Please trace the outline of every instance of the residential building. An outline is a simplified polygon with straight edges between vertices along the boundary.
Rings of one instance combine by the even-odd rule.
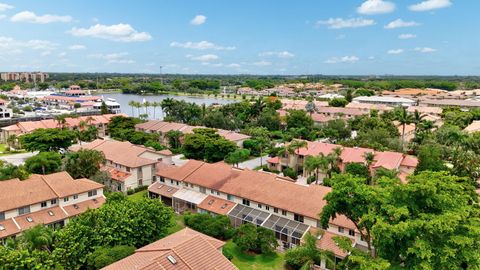
[[[452,99],[424,99],[419,101],[419,106],[441,107],[458,107],[463,109],[467,109],[480,108],[480,101],[476,100],[472,100]]]
[[[29,81],[36,82],[42,82],[42,83],[50,76],[46,73],[40,72],[5,72],[0,74],[1,79],[4,81],[20,81],[31,82]]]
[[[148,188],[151,197],[158,198],[168,205],[172,206],[175,211],[179,213],[185,212],[219,214],[228,216],[235,227],[248,222],[270,229],[275,232],[277,238],[284,248],[288,248],[298,245],[305,234],[312,228],[321,229],[319,214],[326,203],[322,198],[332,190],[328,187],[319,185],[300,185],[272,173],[236,168],[222,162],[212,164],[191,160],[180,167],[169,167],[157,171],[157,181]],[[334,219],[330,221],[327,231],[339,235],[348,237],[357,245],[367,246],[354,224],[344,216],[339,215]]]
[[[282,104],[282,110],[306,110],[306,106],[308,102],[309,101],[303,100],[297,100],[283,99],[281,100]],[[313,101],[315,105],[316,108],[324,107],[328,106],[328,102],[324,101]]]
[[[411,106],[407,108],[407,112],[411,113],[415,113],[415,111],[416,111],[422,115],[430,115],[441,116],[443,111],[444,110],[440,107],[419,106]]]
[[[188,134],[193,133],[194,128],[205,128],[201,126],[192,126],[182,123],[168,122],[156,120],[150,120],[150,121],[143,123],[135,125],[135,130],[150,133],[155,133],[159,134],[159,139],[160,143],[164,145],[168,145],[168,138],[164,135],[170,131],[179,131],[183,134]],[[243,142],[251,137],[250,136],[232,131],[227,130],[217,129],[218,134],[228,140],[236,143],[238,147],[243,147]]]
[[[8,108],[7,105],[7,101],[0,99],[0,119],[7,119],[11,118],[13,114],[12,109]]]
[[[369,113],[373,110],[375,110],[381,113],[393,110],[394,108],[390,106],[382,104],[359,103],[356,102],[351,102],[345,106],[345,108],[358,109],[365,111]]]
[[[185,228],[177,232],[141,248],[136,250],[134,254],[101,269],[104,270],[128,270],[167,269],[172,270],[176,269],[181,270],[205,270],[209,269],[234,270],[238,269],[222,254],[222,248],[226,243],[186,227]]]
[[[123,142],[112,140],[103,140],[97,139],[95,141],[70,148],[73,152],[82,149],[88,149],[100,151],[105,155],[106,163],[101,169],[108,172],[111,175],[112,181],[106,184],[110,189],[115,191],[126,192],[131,189],[141,186],[147,186],[153,184],[156,171],[164,166],[168,166],[172,163],[171,159],[172,153],[168,150],[159,151],[149,148],[132,144],[128,141]]]
[[[360,97],[354,97],[353,102],[360,103],[377,104],[381,104],[391,106],[402,106],[406,107],[415,105],[417,101],[409,99],[400,97],[380,96],[358,96]]]
[[[384,152],[376,151],[372,149],[356,147],[344,147],[340,145],[318,142],[307,141],[307,146],[298,149],[292,154],[286,151],[282,156],[273,157],[267,160],[268,167],[273,170],[282,171],[286,168],[293,168],[304,177],[311,176],[304,168],[304,161],[307,156],[318,156],[322,154],[325,156],[334,153],[338,148],[340,152],[339,160],[337,165],[343,172],[348,163],[356,163],[367,164],[365,156],[368,152],[374,154],[374,160],[369,169],[374,173],[380,168],[384,168],[390,170],[395,170],[399,172],[399,176],[402,181],[406,181],[406,177],[414,172],[417,165],[418,161],[415,157],[406,155],[402,153],[392,152]],[[321,180],[325,177],[325,173],[321,173],[318,178]]]
[[[428,95],[441,95],[449,93],[447,92],[449,91],[439,89],[425,88],[427,89],[411,88],[404,88],[402,89],[398,89],[394,91],[383,91],[382,93],[383,95],[400,96],[410,96],[415,97],[413,96]]]
[[[58,121],[54,119],[48,119],[36,121],[31,121],[19,122],[15,124],[5,127],[1,128],[0,137],[0,143],[6,143],[8,139],[11,135],[19,136],[30,133],[38,129],[59,128],[63,126],[70,129],[75,130],[81,128],[81,123],[84,122],[87,126],[91,125],[96,127],[98,131],[97,137],[103,138],[108,135],[108,131],[107,126],[111,119],[116,116],[127,116],[122,114],[105,114],[103,115],[97,115],[77,117],[69,117],[65,118],[65,122],[66,123],[62,124]]]
[[[15,179],[0,181],[0,242],[6,238],[14,236],[36,225],[41,224],[53,227],[62,226],[71,218],[80,214],[86,211],[90,208],[99,208],[105,201],[103,194],[103,185],[87,179],[74,179],[66,172],[59,172],[47,175],[32,175],[27,179],[22,181]]]

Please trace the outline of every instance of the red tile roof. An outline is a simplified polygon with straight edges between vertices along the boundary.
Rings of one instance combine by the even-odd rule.
[[[73,204],[63,207],[64,209],[70,217],[73,216],[79,215],[79,214],[83,213],[89,209],[96,209],[102,206],[106,201],[105,197],[99,197],[85,201]]]
[[[172,198],[174,193],[178,191],[180,189],[164,185],[161,182],[157,181],[148,187],[148,191],[165,197]]]
[[[109,173],[113,181],[114,180],[120,182],[125,182],[126,179],[131,176],[131,173],[120,171],[110,166],[104,166],[100,169],[103,171],[105,171]]]
[[[328,231],[324,231],[323,235],[321,237],[317,242],[317,248],[321,249],[322,250],[332,251],[335,255],[337,257],[341,258],[345,258],[347,254],[347,253],[336,244],[333,238],[339,236],[341,236]]]
[[[68,215],[64,212],[62,208],[58,206],[52,207],[15,217],[14,218],[18,225],[24,230],[28,229],[35,226],[35,225],[42,224],[48,225],[68,218]]]
[[[197,206],[200,209],[202,209],[216,214],[225,215],[236,205],[236,203],[216,197],[210,195]]]

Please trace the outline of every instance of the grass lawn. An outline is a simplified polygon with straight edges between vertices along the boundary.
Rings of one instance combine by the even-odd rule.
[[[135,201],[139,200],[144,197],[145,197],[148,191],[146,190],[144,190],[130,195],[128,195],[128,198],[133,201]]]
[[[3,153],[5,150],[7,146],[5,145],[7,144],[0,144],[0,153]]]
[[[286,269],[284,266],[284,255],[279,253],[268,255],[254,255],[246,254],[239,250],[235,243],[229,240],[223,248],[230,250],[234,257],[231,262],[241,270],[282,270]]]

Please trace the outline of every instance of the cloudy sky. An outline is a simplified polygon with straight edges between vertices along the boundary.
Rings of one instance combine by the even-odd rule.
[[[418,75],[480,75],[480,36],[478,32],[480,25],[480,1],[476,0],[250,0],[190,0],[174,1],[152,0],[137,1],[115,0],[72,0],[66,1],[44,0],[0,0],[0,71],[31,71],[36,70],[66,72],[119,72],[158,73],[162,65],[164,73],[255,74],[352,74],[371,75],[375,74]]]

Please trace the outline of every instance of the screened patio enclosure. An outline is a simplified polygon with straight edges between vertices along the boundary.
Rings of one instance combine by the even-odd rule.
[[[255,225],[264,227],[274,231],[276,238],[281,241],[285,248],[290,248],[299,245],[301,239],[305,233],[311,227],[303,223],[256,209],[243,205],[238,204],[230,211],[228,215],[232,223],[232,225],[236,227],[246,223],[251,223]]]

